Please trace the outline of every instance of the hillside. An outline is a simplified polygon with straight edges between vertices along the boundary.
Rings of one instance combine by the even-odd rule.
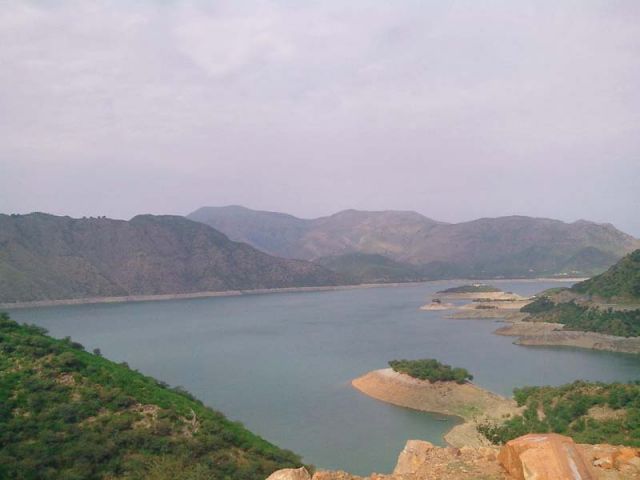
[[[412,265],[395,261],[382,255],[359,253],[355,252],[341,255],[317,258],[315,262],[339,274],[351,283],[381,283],[408,282],[424,280],[425,276],[420,271],[420,269]]]
[[[634,302],[640,304],[640,249],[626,256],[605,272],[592,278],[574,285],[572,290],[581,294],[586,294],[592,297],[597,297],[607,299],[608,301],[629,302]]]
[[[480,431],[493,443],[503,443],[528,433],[542,433],[553,432],[571,436],[576,442],[587,443],[607,443],[618,445],[640,446],[640,385],[635,383],[616,383],[608,384],[577,381],[571,384],[555,387],[525,387],[514,390],[514,397],[519,406],[526,408],[521,414],[497,424],[486,424],[480,427]]]
[[[225,233],[232,240],[247,243],[269,254],[284,257],[291,257],[290,247],[301,239],[308,227],[309,221],[286,214],[273,212],[256,211],[239,206],[230,206],[228,207],[207,207],[201,208],[188,215],[187,218],[209,225],[218,230]]]
[[[140,215],[128,221],[99,218],[76,219],[39,213],[26,215],[0,215],[0,302],[10,302],[116,296],[190,293],[195,292],[329,285],[340,283],[338,276],[325,268],[305,261],[277,258],[261,252],[246,244],[231,241],[225,235],[206,225],[177,216]]]
[[[205,479],[262,480],[276,469],[301,466],[300,458],[290,452],[279,449],[207,407],[180,388],[170,388],[165,384],[130,369],[124,364],[116,364],[98,355],[85,352],[82,346],[69,340],[55,340],[38,327],[19,325],[0,313],[0,479],[134,479],[172,480],[179,478],[196,480]]]
[[[389,211],[375,212],[346,210],[327,217],[312,219],[302,219],[286,214],[253,210],[238,206],[228,207],[203,207],[188,215],[190,219],[203,222],[227,234],[231,239],[246,242],[266,252],[294,258],[312,260],[351,253],[381,254],[397,260],[409,239],[432,228],[439,223],[414,212]]]
[[[542,322],[563,324],[565,330],[573,330],[602,333],[622,337],[640,337],[640,250],[636,250],[626,256],[605,272],[566,289],[553,289],[539,294],[535,300],[520,310],[529,315],[525,320],[531,322]]]
[[[396,262],[417,266],[421,277],[429,279],[453,278],[530,277],[561,274],[570,275],[589,275],[603,271],[625,254],[640,246],[640,241],[618,230],[610,224],[599,224],[582,220],[571,223],[548,219],[517,216],[478,219],[473,221],[451,224],[435,221],[415,212],[389,211],[372,212],[348,210],[326,217],[306,220],[279,213],[256,211],[241,207],[204,207],[189,215],[191,219],[203,222],[226,233],[234,240],[245,241],[264,251],[289,257],[309,260],[355,253],[382,255]]]

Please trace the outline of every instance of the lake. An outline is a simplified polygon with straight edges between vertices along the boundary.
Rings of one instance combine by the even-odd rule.
[[[476,383],[499,394],[510,395],[514,387],[526,385],[560,384],[579,379],[610,381],[640,379],[640,356],[564,348],[513,346],[514,338],[490,334],[499,326],[494,320],[446,320],[443,313],[417,310],[437,291],[461,282],[434,282],[398,287],[385,287],[319,292],[269,294],[138,303],[85,305],[16,310],[10,312],[15,320],[44,326],[56,337],[70,336],[90,350],[100,348],[103,355],[175,386],[180,384],[206,403],[274,443],[303,455],[305,461],[327,469],[343,469],[356,474],[389,473],[407,439],[423,439],[443,445],[442,435],[456,423],[455,419],[391,406],[367,397],[350,388],[350,380],[368,371],[386,367],[389,360],[399,358],[435,358],[446,363],[467,368],[474,375]],[[491,281],[504,290],[526,295],[566,283],[547,281]]]

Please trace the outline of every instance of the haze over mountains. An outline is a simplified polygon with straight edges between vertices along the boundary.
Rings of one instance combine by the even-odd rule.
[[[24,215],[0,215],[0,302],[17,302],[122,296],[175,294],[296,287],[311,287],[361,283],[395,282],[468,277],[531,277],[547,275],[587,275],[603,271],[627,253],[640,246],[640,241],[608,225],[582,221],[567,224],[560,221],[519,216],[481,219],[457,224],[438,222],[414,212],[394,211],[372,212],[348,210],[326,217],[308,220],[281,213],[265,212],[235,207],[204,207],[186,217],[139,215],[128,221],[108,219],[104,217],[75,219],[40,213]]]
[[[277,258],[261,252],[246,244],[231,241],[223,234],[210,227],[179,216],[139,215],[128,221],[97,218],[76,219],[39,213],[25,215],[0,215],[0,302],[10,302],[98,297],[188,293],[210,291],[332,285],[340,282],[337,275],[321,266],[305,261]]]
[[[589,275],[604,270],[627,253],[640,246],[639,240],[618,230],[612,224],[599,224],[582,220],[570,223],[550,219],[519,216],[488,218],[453,224],[436,221],[415,212],[403,211],[383,211],[377,212],[346,210],[327,217],[304,219],[281,213],[258,211],[239,206],[203,207],[190,214],[188,218],[205,223],[225,233],[235,240],[244,241],[270,254],[316,261],[349,275],[368,277],[361,273],[373,264],[381,265],[383,256],[395,263],[389,266],[394,272],[389,277],[440,278],[465,277],[529,277],[545,275]]]

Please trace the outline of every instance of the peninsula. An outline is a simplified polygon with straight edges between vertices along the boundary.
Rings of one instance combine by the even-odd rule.
[[[463,421],[444,436],[447,443],[457,447],[468,446],[477,447],[490,445],[490,443],[478,430],[478,425],[503,418],[508,418],[519,413],[519,409],[514,401],[485,390],[470,382],[463,379],[464,373],[459,373],[456,379],[454,374],[446,381],[422,379],[397,371],[393,367],[370,372],[352,381],[352,386],[361,392],[373,398],[396,405],[422,411],[460,417]],[[425,361],[413,361],[417,363]]]
[[[519,337],[516,343],[523,345],[542,345],[578,347],[626,353],[640,353],[640,250],[636,250],[622,259],[605,272],[568,288],[552,289],[541,293],[521,308],[519,314],[505,317],[511,324],[496,330],[497,334]]]

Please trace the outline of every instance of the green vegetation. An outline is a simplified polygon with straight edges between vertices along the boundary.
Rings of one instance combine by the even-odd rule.
[[[407,374],[415,378],[432,382],[441,381],[454,381],[459,384],[462,384],[473,379],[473,377],[465,368],[454,368],[449,365],[443,364],[434,359],[404,360],[393,360],[389,362],[390,367],[397,372]]]
[[[573,301],[556,303],[547,297],[543,296],[538,298],[533,302],[523,307],[520,311],[531,314],[526,321],[541,321],[564,324],[566,330],[589,331],[624,337],[640,336],[640,309],[630,310],[614,310],[610,308],[605,309],[580,305]]]
[[[602,297],[606,299],[614,299],[619,302],[640,302],[640,249],[638,249],[623,258],[617,263],[605,272],[592,278],[574,285],[571,290],[579,293],[594,296]]]
[[[455,287],[450,288],[437,292],[439,294],[446,294],[469,293],[478,293],[497,292],[501,292],[502,290],[496,287],[490,285],[482,284],[474,284],[472,285],[466,285]]]
[[[4,314],[0,314],[0,478],[23,480],[75,479],[146,480],[204,479],[227,480],[262,480],[276,469],[301,466],[300,458],[290,452],[279,449],[204,405],[179,387],[173,388],[130,369],[124,364],[116,364],[96,354],[87,353],[81,345],[68,339],[58,340],[47,336],[45,330],[35,326],[19,325]]]
[[[520,311],[526,313],[535,314],[546,313],[551,312],[556,305],[557,304],[548,297],[544,295],[542,296],[538,296],[535,300],[521,308]]]
[[[640,308],[634,308],[631,304],[640,304],[640,250],[636,250],[625,257],[607,271],[588,280],[579,283],[568,289],[556,289],[545,291],[532,302],[521,309],[522,312],[531,314],[526,321],[543,321],[565,324],[565,329],[603,333],[617,336],[630,337],[640,336]],[[619,303],[616,309],[601,303],[603,299],[609,302]]]
[[[608,384],[578,381],[559,387],[526,387],[514,390],[514,396],[519,406],[525,406],[523,414],[509,419],[498,425],[486,424],[479,426],[478,430],[494,443],[500,444],[528,433],[542,433],[553,432],[571,436],[576,442],[596,444],[600,443],[619,444],[640,447],[640,383],[623,384],[619,383]]]

